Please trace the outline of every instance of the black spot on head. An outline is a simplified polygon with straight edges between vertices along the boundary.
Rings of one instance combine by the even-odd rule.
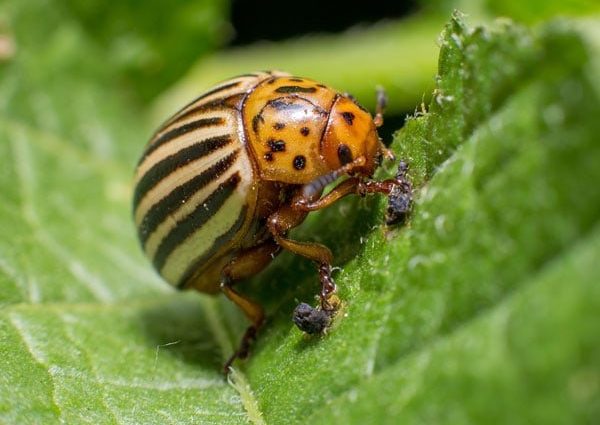
[[[273,154],[270,152],[266,152],[268,153],[265,153],[263,157],[266,161],[271,162],[273,161]]]
[[[267,142],[271,150],[271,152],[280,152],[285,151],[286,146],[285,141],[280,139],[280,140],[269,139]]]
[[[316,92],[317,89],[314,87],[304,87],[298,86],[292,85],[294,86],[281,86],[276,89],[275,92],[280,93],[312,93]]]
[[[310,134],[310,131],[308,127],[303,127],[300,129],[300,133],[304,136],[306,137],[307,136]]]
[[[341,115],[348,125],[352,125],[354,120],[355,116],[352,112],[342,112]]]
[[[280,130],[284,128],[285,126],[285,124],[280,122],[278,122],[274,124],[273,127],[276,130]]]
[[[349,147],[345,144],[340,144],[338,147],[337,152],[339,160],[342,165],[352,162],[353,158],[352,153]]]
[[[317,84],[317,87],[323,88],[327,88],[328,87],[322,84]]]
[[[303,82],[304,80],[300,78],[289,78],[288,81],[295,82]]]
[[[305,168],[306,162],[306,158],[302,155],[298,155],[294,157],[293,161],[293,165],[296,170],[301,170]]]
[[[254,116],[252,120],[252,126],[254,133],[258,133],[258,127],[260,122],[264,122],[264,120],[260,114],[258,114]]]

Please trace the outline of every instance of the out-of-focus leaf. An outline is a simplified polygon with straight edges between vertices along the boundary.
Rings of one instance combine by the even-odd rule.
[[[229,8],[229,0],[203,0],[189,1],[185,0],[169,1],[152,0],[142,2],[132,0],[109,2],[94,0],[81,1],[77,0],[65,0],[62,4],[64,11],[75,17],[82,27],[102,48],[110,62],[110,66],[124,72],[128,78],[128,83],[133,85],[142,98],[147,100],[155,96],[182,75],[190,65],[224,42],[232,31],[226,19]]]

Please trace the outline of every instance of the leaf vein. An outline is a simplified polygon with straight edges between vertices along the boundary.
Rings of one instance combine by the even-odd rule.
[[[58,418],[59,422],[63,423],[62,414],[62,410],[56,396],[57,383],[54,376],[51,372],[45,354],[37,348],[33,335],[27,330],[27,326],[24,320],[16,313],[14,312],[8,314],[9,321],[21,338],[25,346],[35,363],[41,366],[46,371],[52,389],[50,397],[54,408],[54,411],[58,413]]]
[[[90,370],[95,379],[93,381],[98,385],[102,404],[106,410],[117,423],[123,423],[125,422],[109,404],[104,384],[101,381],[96,367],[93,362],[91,357],[87,351],[80,345],[78,340],[74,335],[70,323],[74,320],[69,314],[59,313],[58,316],[61,320],[67,337],[70,341],[70,345],[77,348],[85,358],[86,362],[89,366],[89,370]]]
[[[239,395],[241,400],[242,405],[246,412],[248,420],[254,425],[265,425],[266,423],[258,406],[258,402],[244,374],[232,368],[228,378],[229,382]],[[227,333],[222,320],[219,320],[215,306],[215,299],[210,299],[207,297],[203,297],[204,312],[211,330],[221,350],[223,361],[227,359],[229,353],[233,352],[233,346],[227,335]]]

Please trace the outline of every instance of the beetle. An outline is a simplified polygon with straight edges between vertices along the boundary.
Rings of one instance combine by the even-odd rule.
[[[205,293],[222,292],[242,310],[251,323],[236,350],[225,365],[226,372],[234,359],[246,357],[251,343],[266,319],[262,307],[233,289],[236,282],[262,271],[283,248],[311,260],[316,264],[321,285],[319,306],[314,313],[306,303],[298,307],[293,321],[305,332],[323,332],[337,308],[336,286],[332,277],[332,252],[319,243],[295,241],[287,237],[288,231],[302,223],[309,212],[325,208],[348,194],[364,195],[377,192],[389,195],[405,188],[399,178],[380,181],[373,180],[374,172],[384,157],[394,157],[378,137],[377,128],[382,124],[385,95],[379,92],[375,118],[349,95],[342,94],[318,82],[277,71],[267,71],[243,75],[224,81],[183,107],[161,126],[148,143],[137,165],[133,201],[133,215],[142,247],[158,272],[165,280],[180,289],[192,288]],[[324,187],[345,176],[344,180],[323,196]]]

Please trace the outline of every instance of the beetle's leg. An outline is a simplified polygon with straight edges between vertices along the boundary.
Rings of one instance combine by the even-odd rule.
[[[347,164],[342,167],[327,174],[319,177],[303,186],[293,198],[291,202],[292,209],[302,212],[309,212],[324,208],[332,204],[343,197],[354,193],[362,196],[368,193],[382,193],[389,195],[394,185],[397,185],[406,180],[406,175],[407,165],[402,160],[396,179],[390,179],[379,182],[377,181],[368,181],[355,177],[348,178],[340,183],[323,197],[319,197],[326,185],[330,184],[344,173],[348,173],[352,172],[353,168],[362,166],[366,161],[363,155],[357,158],[351,163]],[[393,159],[393,153],[382,145],[381,149],[383,154],[390,155]],[[401,175],[400,169],[404,169],[404,174]]]
[[[359,178],[349,178],[339,184],[325,195],[314,201],[310,201],[301,194],[292,200],[292,207],[301,211],[315,211],[329,206],[347,195],[357,193],[357,188],[360,183]]]
[[[376,95],[376,113],[374,119],[374,123],[377,128],[383,125],[383,116],[385,109],[387,105],[387,95],[383,87],[379,86],[378,85]]]
[[[389,196],[393,189],[399,182],[395,179],[387,179],[380,181],[365,181],[359,183],[356,189],[356,194],[363,196],[367,194],[376,193],[380,193]]]
[[[381,181],[362,181],[358,178],[349,178],[339,184],[325,195],[315,201],[311,201],[300,195],[296,196],[292,201],[292,207],[300,211],[314,211],[328,207],[343,197],[352,194],[357,194],[363,196],[370,193],[381,193],[387,195],[391,193],[394,186],[398,185],[398,180],[394,179],[389,179]]]
[[[325,310],[331,310],[335,308],[329,303],[330,296],[335,292],[336,288],[335,284],[331,275],[331,265],[333,258],[331,251],[326,246],[312,242],[301,242],[292,240],[285,237],[286,232],[297,226],[305,219],[307,212],[298,210],[290,206],[284,205],[270,216],[268,220],[268,227],[275,240],[281,247],[311,260],[315,262],[318,269],[321,286],[321,291],[320,295],[321,303],[321,307]]]
[[[312,200],[304,197],[302,191],[292,199],[291,205],[296,210],[308,212],[317,210],[328,207],[343,197],[352,194],[357,194],[363,196],[370,193],[380,193],[388,196],[388,206],[386,214],[386,224],[390,225],[399,223],[403,221],[410,210],[412,203],[412,185],[408,177],[408,164],[401,160],[397,172],[395,179],[389,179],[381,181],[363,181],[355,177],[347,179],[342,182],[325,195],[318,199]]]
[[[245,297],[233,289],[233,285],[238,281],[256,274],[265,268],[279,252],[280,248],[272,239],[262,244],[243,251],[231,260],[223,269],[222,273],[221,290],[230,300],[240,308],[251,323],[245,332],[237,349],[224,365],[224,372],[227,373],[233,361],[237,358],[243,358],[247,357],[250,346],[256,337],[258,331],[264,322],[264,312],[261,306]]]

